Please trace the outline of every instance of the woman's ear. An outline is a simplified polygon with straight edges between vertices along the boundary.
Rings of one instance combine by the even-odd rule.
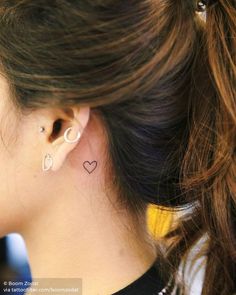
[[[53,171],[57,171],[61,167],[69,153],[77,146],[80,141],[80,139],[83,134],[89,120],[90,114],[90,107],[82,107],[78,108],[70,108],[70,120],[61,119],[61,129],[60,136],[54,137],[51,134],[51,141],[53,153],[52,155],[53,159],[53,163],[51,169]]]

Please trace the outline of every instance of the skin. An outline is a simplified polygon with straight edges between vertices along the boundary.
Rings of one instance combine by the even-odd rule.
[[[134,223],[130,214],[115,201],[118,197],[114,189],[109,186],[109,176],[105,172],[107,148],[106,134],[100,119],[87,106],[70,108],[66,110],[45,108],[23,115],[18,114],[10,99],[10,93],[8,85],[5,79],[1,76],[0,81],[1,100],[0,105],[1,120],[0,161],[2,166],[0,193],[1,210],[0,221],[0,236],[13,232],[17,232],[22,235],[26,244],[33,278],[82,278],[83,290],[83,295],[106,294],[111,294],[125,287],[139,277],[149,268],[156,258],[156,251],[145,227],[138,223]],[[47,152],[53,156],[53,168],[48,171],[42,171],[42,159]],[[73,128],[68,137],[72,139],[76,137],[78,130],[82,134],[78,142],[72,144],[64,142],[63,135],[68,126]],[[83,168],[83,162],[97,160],[98,165],[94,172],[90,174]],[[60,132],[52,136],[53,125],[57,119],[62,119],[62,126]],[[40,126],[45,126],[45,132],[39,133]]]

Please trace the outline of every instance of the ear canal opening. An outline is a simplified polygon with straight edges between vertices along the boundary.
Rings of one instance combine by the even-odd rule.
[[[55,138],[60,132],[62,125],[62,119],[59,119],[55,121],[53,125],[53,129],[52,132],[50,136],[50,140],[56,139]]]

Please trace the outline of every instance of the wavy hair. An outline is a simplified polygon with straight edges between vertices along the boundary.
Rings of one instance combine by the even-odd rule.
[[[190,208],[189,213],[180,219],[178,225],[165,238],[168,243],[166,262],[170,271],[176,273],[180,263],[202,235],[206,234],[208,238],[204,253],[207,257],[206,273],[202,291],[202,295],[228,295],[236,291],[236,242],[235,238],[236,212],[236,167],[235,159],[236,109],[236,5],[234,0],[219,0],[207,10],[206,24],[196,12],[196,0],[142,0],[138,1],[98,0],[36,0],[1,0],[0,5],[0,50],[1,72],[10,84],[12,101],[19,111],[26,112],[41,108],[89,105],[102,119],[108,135],[109,153],[115,177],[112,181],[120,196],[120,201],[136,215],[143,214],[149,202],[175,211]],[[184,288],[180,284],[179,289],[184,294]]]

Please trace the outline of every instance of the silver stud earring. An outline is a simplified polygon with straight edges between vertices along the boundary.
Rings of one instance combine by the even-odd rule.
[[[72,129],[72,127],[70,127],[65,131],[64,136],[64,140],[68,143],[74,143],[78,141],[80,139],[81,135],[80,131],[79,130],[76,138],[72,140],[68,139],[68,134]]]
[[[42,169],[43,171],[47,171],[52,167],[53,163],[53,159],[51,155],[47,153],[44,157],[42,164]]]
[[[41,126],[39,129],[39,132],[42,133],[45,131],[45,127]]]

